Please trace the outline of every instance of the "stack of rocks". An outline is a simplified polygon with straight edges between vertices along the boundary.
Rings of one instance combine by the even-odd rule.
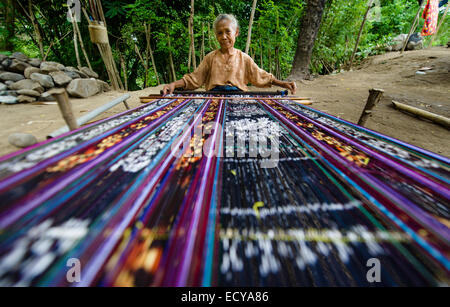
[[[79,69],[72,67],[68,67],[56,62],[42,61],[37,58],[29,58],[22,53],[17,52],[9,56],[0,54],[0,103],[12,104],[17,103],[27,103],[37,101],[52,101],[55,99],[47,92],[54,87],[65,87],[70,97],[83,98],[92,96],[102,92],[111,90],[109,86],[106,82],[98,79],[98,74],[86,67],[82,67]]]

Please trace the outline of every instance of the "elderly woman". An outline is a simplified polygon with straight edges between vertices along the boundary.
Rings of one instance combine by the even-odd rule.
[[[164,86],[163,91],[164,94],[173,93],[175,88],[183,88],[187,90],[192,90],[200,87],[205,83],[206,90],[227,91],[231,90],[240,91],[248,91],[247,84],[250,83],[255,86],[260,87],[269,87],[273,85],[279,86],[290,90],[293,95],[296,91],[296,86],[295,82],[285,82],[278,80],[271,74],[259,68],[250,56],[239,50],[234,48],[236,38],[239,34],[239,28],[237,20],[233,15],[221,14],[216,19],[214,23],[214,29],[216,37],[220,45],[220,49],[210,52],[203,60],[198,67],[193,73],[187,74],[181,79]]]

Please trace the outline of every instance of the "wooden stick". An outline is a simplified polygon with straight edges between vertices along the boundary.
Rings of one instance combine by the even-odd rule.
[[[176,96],[170,97],[158,95],[149,95],[151,96],[139,97],[141,103],[146,103],[152,101],[156,99],[211,99],[215,100],[220,99],[224,99],[224,97],[215,97],[183,96]],[[314,103],[309,99],[311,98],[293,97],[271,98],[259,97],[255,97],[259,99],[270,100],[291,100],[298,103],[305,104],[310,104]],[[233,100],[252,99],[252,98],[230,97],[226,97],[225,99],[229,100]]]
[[[374,0],[370,0],[365,14],[361,25],[355,46],[350,62],[348,70],[351,70],[353,63],[355,55],[356,55],[357,49],[359,45],[361,35],[365,24],[370,10]]]
[[[191,6],[189,22],[190,24],[190,36],[191,42],[190,41],[192,56],[193,71],[194,69],[194,72],[197,67],[195,52],[195,46],[194,27],[194,8],[195,0],[191,0]]]
[[[59,108],[66,123],[70,130],[74,130],[78,128],[79,127],[75,117],[73,113],[71,104],[67,93],[65,89],[63,88],[55,88],[49,91],[49,93],[57,100]]]
[[[429,48],[431,48],[434,41],[437,36],[440,29],[445,19],[447,14],[450,7],[450,1],[447,5],[446,9],[442,18],[438,26],[434,35],[433,35],[428,47]]]
[[[450,129],[450,119],[446,117],[433,113],[414,107],[395,101],[392,101],[393,105],[395,108],[424,118],[441,125],[449,129]]]
[[[400,53],[401,54],[403,53],[406,48],[407,45],[410,37],[411,37],[413,31],[414,31],[416,23],[420,15],[420,13],[423,7],[424,6],[420,5],[416,15],[413,23],[412,24],[411,28],[407,37],[405,41],[402,49]]]
[[[376,106],[382,97],[384,92],[382,89],[372,89],[370,90],[369,91],[369,96],[365,106],[357,124],[363,126],[364,126],[367,121],[368,118],[371,113],[372,109]]]
[[[257,0],[253,0],[252,8],[251,13],[249,24],[247,39],[245,50],[245,53],[248,54],[251,42],[251,36],[253,21],[256,8],[257,2]]]

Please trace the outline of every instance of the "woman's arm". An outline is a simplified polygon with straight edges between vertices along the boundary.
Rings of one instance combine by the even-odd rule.
[[[274,85],[282,87],[287,89],[290,90],[293,95],[295,95],[297,87],[295,82],[289,82],[281,81],[277,79],[275,79],[272,81],[272,85]]]
[[[179,79],[181,80],[178,80],[169,84],[164,85],[163,90],[163,95],[170,94],[172,94],[176,88],[185,88],[186,85],[184,80],[183,79]]]

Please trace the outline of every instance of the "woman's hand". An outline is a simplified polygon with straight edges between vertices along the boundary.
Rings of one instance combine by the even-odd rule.
[[[276,79],[272,81],[272,84],[278,86],[285,88],[291,91],[291,94],[295,95],[297,87],[295,82],[279,81],[281,80]]]
[[[172,83],[164,85],[163,89],[162,92],[163,90],[163,95],[170,94],[172,94],[174,92],[175,88],[175,82],[172,82]]]
[[[291,91],[291,94],[295,95],[297,87],[295,82],[285,82],[284,87],[285,88]]]

